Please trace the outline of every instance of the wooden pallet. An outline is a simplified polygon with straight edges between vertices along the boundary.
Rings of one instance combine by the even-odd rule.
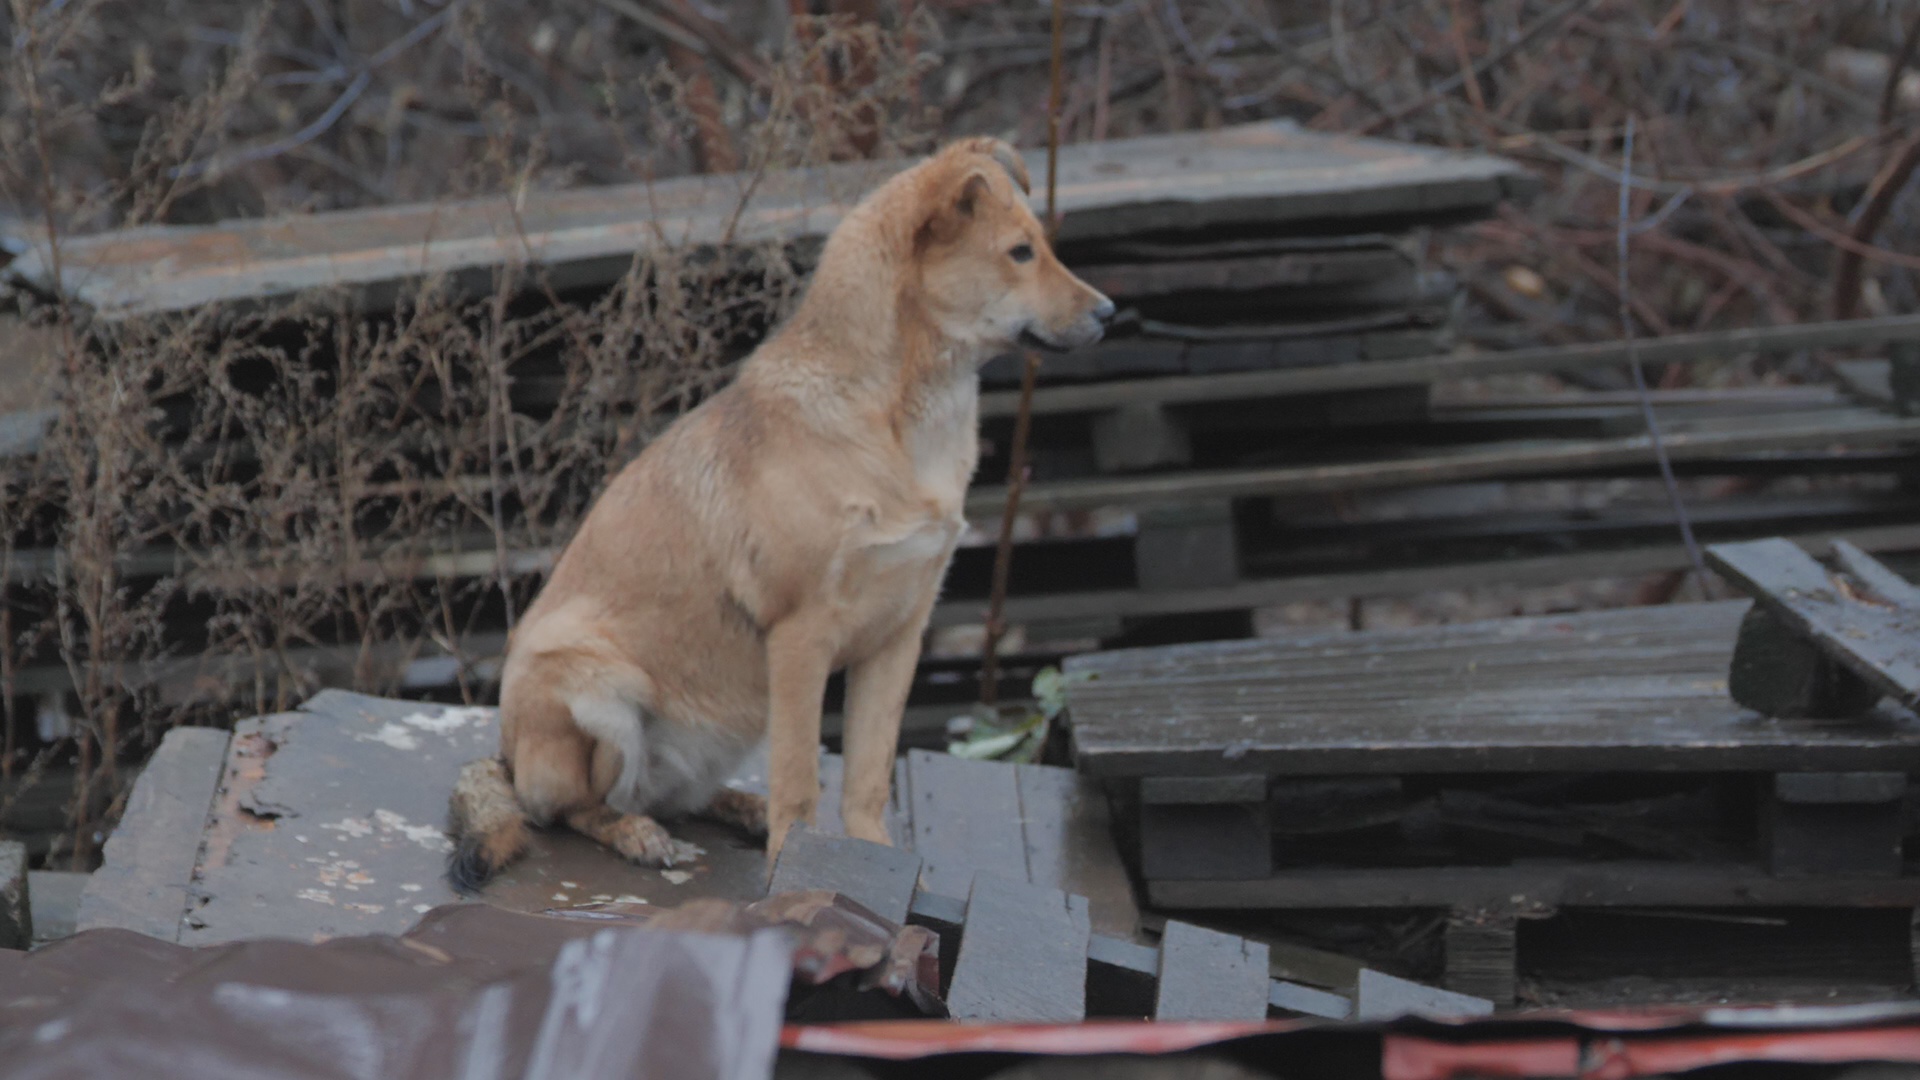
[[[1069,713],[1076,764],[1128,800],[1149,904],[1177,909],[1436,908],[1451,911],[1448,967],[1455,987],[1504,1001],[1513,988],[1518,920],[1583,907],[1920,907],[1920,880],[1899,861],[1907,771],[1920,770],[1920,717],[1890,704],[1843,723],[1761,718],[1728,699],[1725,676],[1746,604],[1731,602],[1508,620],[1390,632],[1328,634],[1099,654],[1069,660]],[[1589,805],[1559,806],[1537,792],[1578,784],[1579,776],[1673,777],[1693,806],[1743,800],[1761,820],[1752,843],[1732,844],[1711,833],[1648,827]],[[1594,847],[1640,851],[1639,857],[1595,857]],[[1404,839],[1383,855],[1379,830]],[[1341,845],[1338,836],[1375,836]]]

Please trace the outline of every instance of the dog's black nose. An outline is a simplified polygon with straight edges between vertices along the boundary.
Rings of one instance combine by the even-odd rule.
[[[1109,322],[1114,316],[1116,312],[1116,306],[1111,300],[1103,296],[1093,311],[1094,317],[1103,325]]]

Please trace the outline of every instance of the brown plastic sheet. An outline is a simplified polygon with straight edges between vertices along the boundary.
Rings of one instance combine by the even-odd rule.
[[[806,988],[835,983],[928,1004],[907,1014],[938,1013],[937,943],[928,931],[894,926],[827,892],[774,897],[751,906],[715,902],[659,913],[607,909],[526,916],[476,904],[437,908],[405,935],[340,938],[318,944],[257,940],[194,950],[120,930],[93,930],[29,954],[0,951],[0,1075],[13,1078],[120,1077],[191,1080],[274,1077],[334,1080],[644,1077],[741,1079],[770,1077],[791,985]]]

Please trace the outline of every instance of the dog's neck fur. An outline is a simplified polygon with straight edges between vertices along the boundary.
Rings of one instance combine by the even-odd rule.
[[[841,427],[857,415],[877,410],[945,426],[958,407],[970,428],[978,396],[977,369],[1003,348],[997,343],[961,340],[950,334],[924,300],[914,249],[918,221],[907,211],[926,205],[920,190],[927,178],[909,173],[896,178],[851,212],[830,239],[798,309],[783,328],[753,358],[741,376],[768,388],[779,387],[824,431]],[[878,283],[893,283],[893,295],[877,294]]]

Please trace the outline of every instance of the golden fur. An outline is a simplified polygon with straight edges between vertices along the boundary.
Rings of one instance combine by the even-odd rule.
[[[996,139],[962,140],[875,189],[833,230],[798,311],[745,362],[736,380],[657,438],[602,494],[512,635],[502,678],[501,760],[471,763],[453,795],[454,879],[473,886],[525,849],[526,823],[563,822],[641,863],[671,864],[695,853],[653,819],[703,811],[767,832],[770,863],[792,824],[814,819],[823,688],[831,671],[847,669],[843,814],[849,836],[888,844],[884,820],[901,717],[929,614],[961,530],[964,493],[977,463],[978,366],[1020,341],[1067,349],[1096,341],[1114,306],[1058,263],[1024,197],[1028,176],[1016,153]],[[770,739],[770,795],[764,806],[721,790],[721,782],[762,738]]]

